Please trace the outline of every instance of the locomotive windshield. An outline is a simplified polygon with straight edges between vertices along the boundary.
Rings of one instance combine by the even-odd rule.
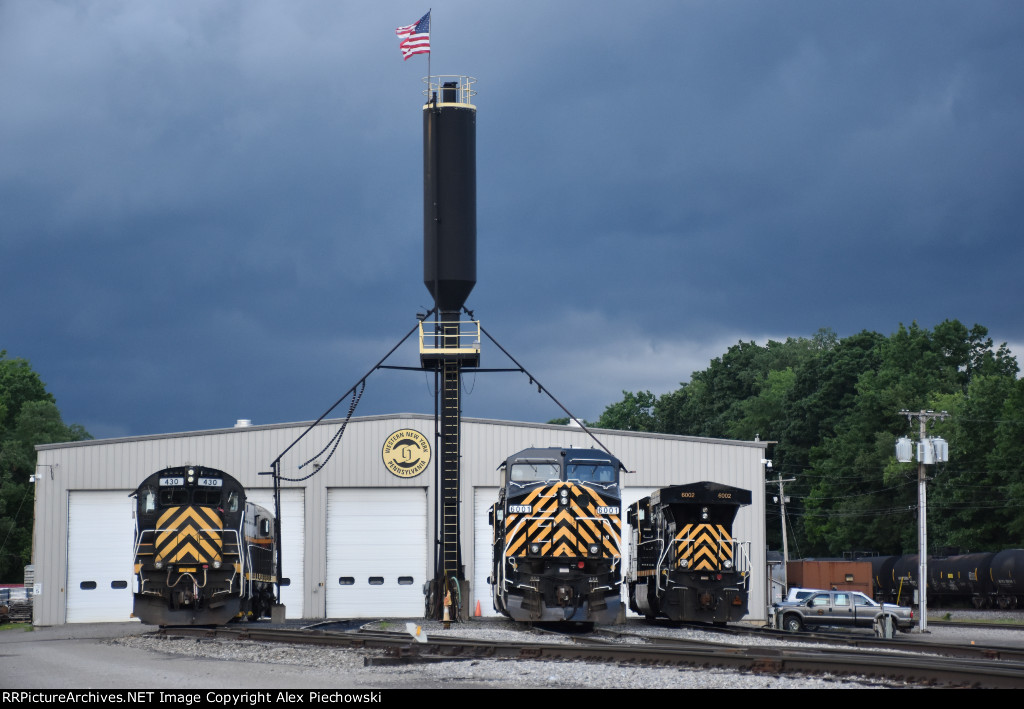
[[[211,506],[220,504],[221,497],[221,493],[219,489],[212,489],[196,488],[193,493],[193,500],[194,504]]]
[[[173,507],[191,504],[210,506],[220,505],[222,494],[220,488],[197,488],[193,490],[183,487],[161,487],[158,494],[159,507]],[[143,496],[142,500],[144,512],[154,511],[155,507],[152,490],[150,488]]]
[[[189,491],[184,488],[174,488],[164,487],[160,489],[159,496],[160,505],[164,507],[186,505],[189,501]]]
[[[617,471],[613,465],[593,462],[567,463],[567,480],[577,480],[581,482],[613,483],[617,481]]]
[[[527,462],[519,461],[512,464],[510,480],[514,482],[533,482],[551,480],[558,480],[560,476],[559,471],[559,465],[554,462]]]

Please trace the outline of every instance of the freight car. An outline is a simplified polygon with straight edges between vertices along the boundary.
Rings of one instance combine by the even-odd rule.
[[[498,501],[489,509],[489,522],[493,528],[492,570],[489,578],[495,610],[517,621],[605,623],[621,622],[625,614],[621,601],[621,475],[625,469],[617,458],[595,449],[553,448],[529,448],[512,455],[499,466],[501,485]]]
[[[752,503],[751,491],[712,482],[699,482],[693,484],[664,487],[629,507],[628,520],[633,529],[630,544],[630,568],[627,575],[630,608],[650,620],[660,616],[676,621],[723,623],[740,620],[748,611],[750,556],[750,541],[737,541],[733,536],[733,525],[739,508]]]
[[[246,500],[246,489],[228,473],[208,467],[193,465],[166,468],[147,477],[133,494],[136,499],[136,523],[134,553],[134,616],[151,625],[222,625],[236,618],[257,619],[270,613],[274,600],[277,563],[273,513]]]
[[[936,602],[969,602],[976,608],[998,607],[1005,609],[1024,606],[1024,549],[1009,549],[994,553],[974,553],[945,556],[928,556],[927,598]],[[860,557],[872,563],[875,600],[904,603],[919,587],[919,555]]]

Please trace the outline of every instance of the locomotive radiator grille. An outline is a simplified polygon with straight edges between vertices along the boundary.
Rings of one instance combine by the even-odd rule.
[[[686,562],[686,568],[699,571],[716,571],[722,569],[725,561],[733,561],[733,540],[728,530],[723,525],[703,524],[688,524],[683,527],[675,537],[676,552],[672,567],[679,568]]]
[[[533,510],[528,513],[510,513],[506,519],[507,541],[505,556],[526,556],[532,544],[540,547],[534,555],[557,557],[580,557],[595,556],[589,552],[591,545],[598,544],[598,556],[605,558],[620,557],[620,515],[599,514],[598,508],[607,507],[607,502],[595,491],[567,482],[560,482],[533,490],[516,506],[529,507]],[[562,489],[567,491],[566,504],[562,504]]]
[[[222,540],[221,535],[222,519],[215,509],[201,506],[169,507],[160,517],[157,524],[158,532],[155,544],[157,559],[169,563],[203,564],[221,560]]]

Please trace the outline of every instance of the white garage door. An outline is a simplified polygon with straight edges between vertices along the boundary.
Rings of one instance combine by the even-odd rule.
[[[491,572],[492,556],[492,548],[491,544],[493,531],[488,521],[488,510],[498,499],[499,487],[476,487],[474,491],[474,567],[473,584],[471,589],[472,601],[471,612],[475,613],[476,603],[479,602],[482,617],[495,616],[500,614],[493,608],[492,588],[486,581]]]
[[[337,488],[328,490],[326,614],[330,618],[385,618],[422,617],[424,612],[423,584],[427,579],[427,523],[426,490],[422,488]]]
[[[69,491],[67,598],[66,622],[122,622],[130,620],[133,604],[134,498],[129,497],[130,490],[118,491]]]
[[[286,607],[286,618],[304,618],[304,563],[305,557],[304,534],[305,516],[304,489],[281,489],[282,517],[281,521],[282,569],[283,576],[291,581],[290,585],[281,588],[281,601]],[[254,489],[247,491],[247,496],[250,501],[267,509],[273,513],[274,507],[273,489]]]
[[[622,599],[628,616],[639,616],[628,608],[628,591],[627,576],[629,568],[630,554],[630,542],[632,538],[632,529],[628,521],[627,509],[640,499],[649,496],[657,487],[629,487],[622,490],[623,506],[622,510],[623,533],[622,538],[623,572]]]

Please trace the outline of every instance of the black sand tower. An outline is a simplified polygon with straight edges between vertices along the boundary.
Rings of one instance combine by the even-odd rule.
[[[450,594],[453,619],[465,615],[468,609],[457,607],[469,596],[460,543],[461,368],[479,366],[480,342],[479,322],[461,320],[463,306],[476,281],[476,188],[475,149],[476,107],[471,103],[473,78],[461,76],[437,76],[428,78],[427,103],[423,106],[424,128],[424,281],[435,302],[434,320],[420,323],[420,349],[421,367],[434,371],[437,396],[435,405],[437,458],[435,574],[427,589],[426,616],[441,619],[445,595]]]

